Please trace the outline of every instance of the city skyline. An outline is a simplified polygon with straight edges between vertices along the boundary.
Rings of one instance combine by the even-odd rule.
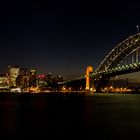
[[[0,23],[0,40],[1,52],[0,59],[1,61],[0,70],[3,74],[7,69],[7,65],[18,65],[22,67],[26,67],[29,69],[36,69],[40,73],[48,73],[50,72],[57,75],[60,74],[67,79],[80,76],[85,74],[86,67],[89,65],[93,66],[94,70],[96,69],[107,54],[118,44],[131,35],[136,34],[137,30],[136,26],[140,24],[139,12],[139,7],[137,3],[123,2],[117,1],[114,6],[114,2],[103,2],[101,6],[100,2],[93,3],[89,1],[83,2],[85,1],[53,1],[49,2],[37,1],[34,2],[30,1],[16,1],[14,2],[8,2],[10,3],[3,2],[0,12],[1,16]]]

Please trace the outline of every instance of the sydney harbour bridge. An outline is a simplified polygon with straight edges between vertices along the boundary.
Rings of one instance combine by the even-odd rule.
[[[62,84],[71,86],[76,85],[85,84],[86,91],[90,89],[90,87],[93,87],[97,90],[95,91],[100,91],[101,88],[105,87],[108,82],[110,78],[115,76],[124,74],[136,72],[140,71],[140,33],[137,33],[137,34],[130,36],[126,39],[113,48],[103,60],[96,70],[93,69],[92,66],[88,66],[86,72],[86,74],[82,77],[77,78],[72,80],[66,81]]]

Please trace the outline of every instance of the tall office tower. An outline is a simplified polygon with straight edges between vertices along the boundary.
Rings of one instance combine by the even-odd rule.
[[[25,88],[29,86],[29,71],[28,73],[27,69],[23,68],[21,68],[19,74],[17,78],[17,85],[18,87]]]
[[[16,78],[18,77],[20,69],[18,66],[9,66],[9,70],[10,84],[11,87],[16,87],[17,85]]]
[[[29,86],[32,87],[36,87],[37,86],[36,75],[36,71],[34,70],[30,70],[29,77]]]

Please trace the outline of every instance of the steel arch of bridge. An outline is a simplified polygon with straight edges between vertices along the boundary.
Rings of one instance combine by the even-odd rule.
[[[140,47],[140,33],[136,34],[132,36],[128,36],[130,37],[128,38],[122,42],[117,45],[104,59],[96,70],[97,73],[101,71],[110,69],[115,67],[129,54]]]

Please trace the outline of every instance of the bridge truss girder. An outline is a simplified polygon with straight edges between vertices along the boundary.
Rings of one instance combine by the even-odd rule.
[[[131,36],[116,46],[105,58],[97,69],[96,72],[100,72],[101,71],[110,69],[117,66],[121,61],[135,50],[140,47],[140,33],[139,32],[138,34]]]

